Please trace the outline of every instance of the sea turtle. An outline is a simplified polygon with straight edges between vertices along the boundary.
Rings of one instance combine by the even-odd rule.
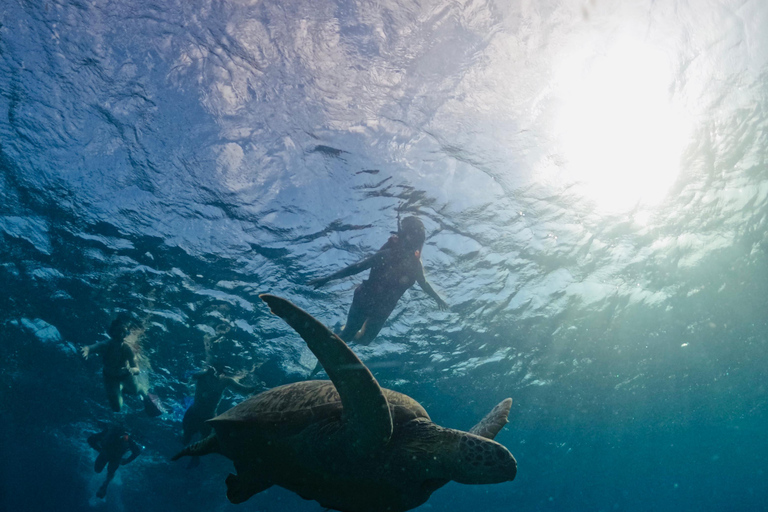
[[[281,486],[325,507],[345,512],[399,512],[409,510],[423,504],[435,490],[452,480],[467,484],[489,484],[514,480],[518,466],[511,453],[493,439],[506,423],[512,400],[508,398],[500,403],[468,433],[435,425],[422,406],[406,395],[380,387],[371,373],[343,341],[316,319],[287,300],[271,295],[260,295],[272,311],[299,333],[327,372],[331,381],[304,381],[277,387],[252,397],[209,421],[214,431],[209,437],[186,447],[173,458],[219,453],[232,460],[237,472],[226,477],[227,496],[232,503],[240,503],[273,485]]]

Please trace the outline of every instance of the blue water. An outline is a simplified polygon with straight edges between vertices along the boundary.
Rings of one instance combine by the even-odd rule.
[[[230,510],[223,482],[232,465],[224,458],[208,455],[195,470],[168,460],[181,446],[181,418],[195,390],[189,378],[212,355],[223,357],[232,369],[273,386],[306,378],[316,361],[298,337],[256,298],[263,291],[288,297],[330,326],[342,324],[361,274],[315,290],[304,283],[372,254],[396,228],[397,210],[420,216],[428,230],[422,258],[429,281],[452,308],[442,313],[417,286],[407,292],[374,343],[357,351],[383,385],[417,398],[438,424],[467,430],[500,400],[513,397],[510,422],[496,438],[516,456],[520,470],[514,482],[484,486],[446,485],[418,510],[473,511],[768,511],[768,372],[768,166],[768,4],[758,1],[571,1],[361,2],[313,0],[3,1],[0,20],[0,510]],[[134,396],[117,416],[107,406],[98,361],[81,359],[78,347],[103,340],[111,318],[126,309],[144,326],[142,342],[151,387],[169,411],[158,419],[146,417]],[[119,470],[105,501],[93,497],[104,476],[95,474],[87,436],[118,416],[145,448],[141,457]],[[249,511],[320,511],[320,506],[273,487],[240,507]],[[222,321],[232,327],[224,341],[206,349],[206,338]],[[223,409],[241,399],[227,393]]]

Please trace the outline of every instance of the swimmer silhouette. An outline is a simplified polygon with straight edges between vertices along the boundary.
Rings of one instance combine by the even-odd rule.
[[[126,338],[130,332],[130,316],[121,313],[111,324],[108,333],[110,338],[108,340],[84,347],[80,350],[85,360],[92,354],[98,354],[102,356],[103,368],[103,380],[109,403],[114,412],[120,412],[123,404],[123,393],[139,394],[143,400],[145,411],[149,416],[159,416],[164,412],[156,397],[148,393],[146,386],[137,379],[140,372],[135,351],[131,344],[127,342]]]
[[[386,243],[373,255],[325,277],[310,280],[308,284],[317,288],[333,280],[357,274],[370,268],[369,277],[356,288],[346,323],[339,335],[344,341],[368,345],[375,339],[402,296],[414,283],[418,283],[423,290],[436,301],[440,311],[449,307],[426,280],[420,257],[426,236],[424,224],[417,217],[411,216],[402,220],[398,229],[398,233],[390,237]],[[311,375],[315,374],[322,369],[318,364]]]

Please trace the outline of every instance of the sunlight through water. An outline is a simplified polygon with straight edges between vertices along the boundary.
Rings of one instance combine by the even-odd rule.
[[[577,183],[585,196],[594,201],[597,210],[608,213],[624,212],[639,206],[650,207],[662,200],[678,175],[681,155],[689,138],[690,122],[685,112],[674,100],[672,93],[673,75],[669,58],[658,48],[625,38],[600,51],[581,49],[566,56],[555,70],[557,94],[561,106],[555,125],[555,132],[562,151],[568,182]]]

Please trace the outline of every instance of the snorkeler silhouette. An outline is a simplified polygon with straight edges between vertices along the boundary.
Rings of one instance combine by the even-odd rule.
[[[121,314],[111,323],[108,334],[110,338],[108,340],[84,347],[80,350],[85,360],[92,354],[101,354],[103,362],[103,380],[109,403],[114,412],[120,412],[123,404],[123,392],[140,395],[143,400],[145,411],[148,415],[153,417],[161,415],[164,411],[155,396],[148,393],[145,384],[136,379],[140,372],[134,348],[125,340],[130,332],[131,319],[127,314]]]
[[[386,243],[373,255],[325,277],[311,280],[307,283],[317,288],[333,280],[357,274],[370,268],[369,277],[356,288],[346,323],[339,335],[345,342],[353,341],[363,345],[369,345],[377,335],[394,309],[404,292],[417,282],[424,291],[436,301],[440,311],[449,307],[426,280],[420,257],[426,234],[424,224],[416,217],[412,216],[404,219],[399,223],[398,233],[390,237]],[[315,374],[321,369],[318,364],[311,375]]]
[[[104,431],[89,436],[87,440],[88,444],[99,453],[94,465],[94,472],[100,473],[107,467],[106,479],[97,492],[96,496],[103,499],[106,495],[108,485],[112,481],[119,466],[132,462],[142,452],[139,446],[124,429],[116,425],[108,426]],[[129,456],[122,458],[129,451],[131,452]]]
[[[199,433],[205,439],[211,432],[211,427],[205,421],[214,417],[218,406],[224,392],[228,388],[244,395],[250,395],[263,387],[263,385],[250,387],[239,383],[235,378],[225,375],[220,364],[214,364],[209,366],[203,371],[193,374],[192,377],[196,382],[194,401],[184,414],[183,421],[183,441],[185,445],[189,444],[195,433]]]

